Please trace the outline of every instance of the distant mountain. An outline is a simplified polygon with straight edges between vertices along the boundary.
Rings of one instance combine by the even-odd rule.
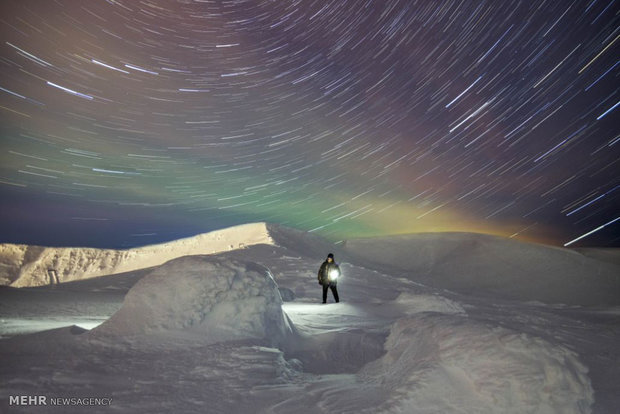
[[[85,248],[62,248],[8,244],[0,244],[0,285],[8,285],[16,287],[40,286],[126,272],[160,265],[172,259],[188,255],[209,254],[237,249],[256,244],[273,244],[265,223],[253,223],[219,230],[169,242],[124,250]]]

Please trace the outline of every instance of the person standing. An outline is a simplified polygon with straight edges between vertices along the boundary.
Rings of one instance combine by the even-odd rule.
[[[321,284],[323,288],[323,303],[325,304],[327,301],[327,295],[328,289],[331,289],[335,302],[338,303],[339,301],[339,297],[337,289],[337,281],[340,274],[340,270],[339,266],[335,263],[333,254],[329,253],[326,260],[322,263],[318,272],[318,278],[319,284]]]

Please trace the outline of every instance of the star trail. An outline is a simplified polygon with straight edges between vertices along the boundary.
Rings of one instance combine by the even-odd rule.
[[[559,1],[285,0],[135,0],[5,0],[1,8],[0,112],[2,133],[0,183],[2,242],[119,248],[154,243],[248,222],[266,221],[310,231],[333,240],[427,231],[474,231],[562,246],[619,246],[619,94],[620,9],[616,0]]]

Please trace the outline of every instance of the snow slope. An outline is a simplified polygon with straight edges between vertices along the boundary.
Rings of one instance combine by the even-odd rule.
[[[61,248],[6,244],[0,244],[0,285],[10,285],[16,287],[39,286],[131,271],[160,265],[175,258],[188,255],[209,254],[240,248],[260,243],[272,243],[265,223],[252,223],[198,235],[165,243],[124,250],[85,248]]]
[[[344,251],[361,260],[370,261],[372,267],[414,279],[427,285],[459,292],[465,294],[485,294],[492,297],[549,303],[560,303],[574,305],[620,305],[620,265],[609,260],[599,260],[595,249],[587,249],[587,256],[573,250],[523,242],[491,235],[467,233],[421,233],[394,237],[350,240],[344,243]],[[613,257],[613,252],[605,251],[604,258]]]
[[[72,312],[75,295],[127,292],[121,307],[96,329],[65,328],[0,340],[0,406],[8,412],[33,412],[32,407],[7,406],[9,395],[86,396],[112,397],[112,407],[88,407],[88,412],[279,413],[615,413],[620,405],[620,326],[618,306],[571,306],[533,302],[529,291],[519,291],[520,297],[508,295],[508,286],[494,297],[486,279],[503,265],[496,264],[500,253],[480,254],[488,239],[479,235],[438,234],[433,243],[426,240],[426,259],[407,240],[354,243],[336,246],[315,236],[280,226],[266,226],[273,241],[214,254],[178,258],[145,272],[145,276],[132,285],[121,274],[32,289],[6,289],[5,294],[20,293],[20,302],[41,301],[36,295],[53,292],[59,304],[48,312]],[[503,244],[507,256],[530,255],[529,266],[550,267],[544,277],[557,284],[563,279],[562,254],[537,245],[523,246],[494,238],[490,244]],[[328,251],[334,252],[343,272],[338,286],[342,303],[320,304],[320,288],[316,281],[316,269]],[[442,275],[447,286],[454,281],[456,289],[436,288],[411,270],[416,254],[432,275]],[[444,266],[464,262],[458,273],[472,285],[466,295]],[[72,407],[36,407],[41,413],[84,412]],[[585,304],[592,291],[569,292],[567,296]],[[291,293],[291,301],[282,302],[278,289]],[[507,277],[502,282],[518,290],[518,281]]]

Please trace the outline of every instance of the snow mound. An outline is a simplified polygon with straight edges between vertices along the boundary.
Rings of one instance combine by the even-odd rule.
[[[444,297],[438,295],[420,294],[414,294],[406,292],[403,292],[396,298],[394,302],[405,307],[404,313],[408,315],[424,312],[432,312],[450,314],[465,314],[466,312],[460,304]]]
[[[199,338],[206,343],[214,343],[232,340],[263,339],[273,346],[281,343],[291,332],[292,326],[282,310],[282,300],[276,284],[268,269],[255,263],[229,260],[212,256],[189,256],[173,260],[157,268],[137,282],[127,294],[121,308],[108,320],[91,332],[95,335],[125,336],[151,334],[174,336],[184,334]]]
[[[360,259],[355,261],[386,273],[399,274],[433,287],[450,290],[467,295],[476,294],[515,300],[590,306],[609,305],[620,305],[620,265],[585,256],[573,250],[519,241],[503,237],[472,233],[421,233],[378,238],[349,240],[344,243],[344,250]]]
[[[386,355],[366,365],[358,374],[362,380],[375,384],[390,392],[384,408],[391,412],[426,413],[450,412],[503,413],[551,413],[564,414],[589,412],[594,399],[586,368],[578,359],[576,354],[560,346],[555,346],[541,339],[500,328],[488,327],[464,317],[449,315],[421,314],[401,319],[394,324],[385,345]]]
[[[257,244],[274,244],[273,240],[269,234],[266,223],[260,222],[241,225],[168,242],[124,250],[104,249],[73,247],[63,248],[5,244],[0,244],[0,285],[10,285],[14,287],[40,286],[84,279],[105,275],[118,274],[157,266],[176,258],[191,255],[210,254],[239,249]]]

